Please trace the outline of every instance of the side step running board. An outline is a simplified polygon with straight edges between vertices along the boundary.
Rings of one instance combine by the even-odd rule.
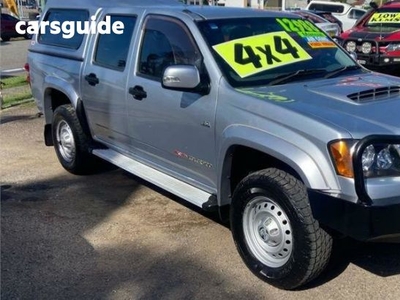
[[[159,171],[122,154],[110,149],[95,149],[91,152],[97,156],[139,177],[160,187],[165,190],[170,192],[179,197],[184,199],[193,204],[200,207],[215,196],[163,173]]]

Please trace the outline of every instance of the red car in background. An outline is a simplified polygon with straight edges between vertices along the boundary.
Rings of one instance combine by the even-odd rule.
[[[339,43],[349,52],[355,52],[359,63],[370,69],[382,72],[387,72],[400,74],[400,0],[390,1],[378,7],[376,3],[370,3],[372,9],[367,12],[353,27],[342,34],[339,39]]]
[[[22,35],[17,32],[16,29],[16,25],[20,20],[8,14],[2,13],[1,14],[1,27],[0,36],[3,41],[8,41],[11,39],[9,38],[23,37],[27,39],[31,39],[31,35],[27,34]],[[25,29],[26,24],[25,26],[21,26],[21,29]]]

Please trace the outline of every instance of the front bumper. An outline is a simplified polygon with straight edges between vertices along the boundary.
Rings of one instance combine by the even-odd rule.
[[[354,185],[357,201],[348,201],[341,198],[337,195],[329,194],[310,189],[308,192],[310,202],[314,217],[322,224],[343,234],[362,241],[394,238],[400,241],[400,190],[399,181],[378,180],[378,188],[370,186],[367,188],[368,183],[364,176],[362,168],[362,155],[364,151],[369,145],[384,144],[400,144],[400,136],[394,135],[370,135],[358,141],[355,147],[353,155],[354,179]]]
[[[383,70],[390,69],[400,69],[400,56],[399,51],[393,52],[382,52],[381,47],[385,47],[390,42],[372,40],[364,39],[346,39],[344,40],[339,38],[338,41],[343,47],[343,48],[347,49],[346,46],[349,42],[355,43],[355,51],[354,51],[357,55],[357,59],[358,63],[368,68]],[[371,45],[373,51],[369,53],[363,53],[362,48],[363,43],[367,43]],[[391,55],[386,54],[390,53]]]
[[[365,201],[359,201],[359,203],[355,203],[331,196],[315,190],[309,190],[308,194],[314,218],[319,221],[322,225],[326,226],[346,236],[362,241],[393,239],[400,241],[400,196],[395,199],[391,199],[394,204],[382,206],[372,205],[365,204]]]
[[[369,55],[357,53],[357,59],[358,63],[368,68],[381,69],[383,70],[387,68],[394,69],[399,69],[400,67],[400,56],[388,56],[382,55],[376,54],[378,55],[371,54]]]

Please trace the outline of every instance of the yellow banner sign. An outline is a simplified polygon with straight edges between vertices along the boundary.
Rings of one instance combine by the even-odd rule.
[[[279,32],[268,33],[239,39],[226,42],[213,46],[214,50],[221,56],[238,75],[243,78],[271,69],[285,65],[303,61],[313,58],[287,33],[283,31]]]
[[[369,24],[378,23],[400,23],[400,13],[374,13],[369,22],[368,22]]]

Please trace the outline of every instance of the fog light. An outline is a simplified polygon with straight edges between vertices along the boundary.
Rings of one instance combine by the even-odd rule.
[[[384,61],[386,63],[387,63],[391,60],[389,58],[385,58]]]
[[[348,42],[347,42],[346,46],[346,50],[350,52],[354,52],[356,49],[356,43],[354,41],[350,41]]]
[[[364,42],[361,47],[361,51],[365,54],[367,54],[371,52],[372,48],[372,47],[371,43],[367,42]]]

